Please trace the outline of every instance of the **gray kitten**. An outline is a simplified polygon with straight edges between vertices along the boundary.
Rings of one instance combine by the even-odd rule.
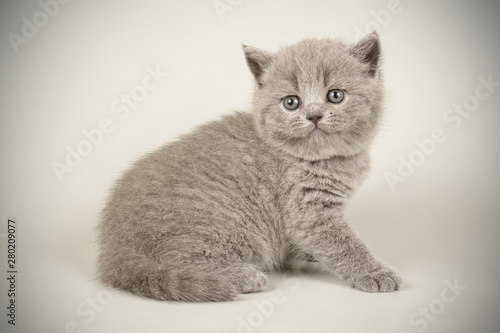
[[[256,81],[252,112],[238,112],[207,124],[139,160],[118,180],[104,209],[99,229],[100,252],[99,269],[102,280],[114,286],[142,296],[171,301],[221,301],[233,299],[238,293],[248,293],[262,290],[267,284],[266,272],[283,269],[291,258],[308,258],[317,262],[356,288],[370,292],[387,292],[399,289],[401,280],[394,271],[375,258],[348,225],[343,216],[343,206],[370,169],[368,149],[381,118],[383,93],[382,82],[379,72],[380,46],[378,35],[373,33],[354,45],[328,39],[309,39],[281,49],[275,55],[249,46],[243,46],[248,65]]]

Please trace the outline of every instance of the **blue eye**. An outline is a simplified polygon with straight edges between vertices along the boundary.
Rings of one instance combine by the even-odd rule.
[[[293,111],[297,109],[300,106],[301,102],[300,98],[297,96],[288,96],[284,98],[282,103],[284,107],[288,110]]]
[[[333,89],[329,91],[328,92],[327,97],[328,101],[334,104],[336,104],[341,103],[344,99],[345,95],[344,91],[343,91],[339,89]]]

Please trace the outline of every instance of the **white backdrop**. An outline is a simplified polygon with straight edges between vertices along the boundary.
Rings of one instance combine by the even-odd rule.
[[[1,171],[0,230],[2,273],[0,331],[4,332],[406,332],[499,332],[499,241],[499,124],[500,88],[499,3],[495,1],[441,1],[419,0],[338,1],[319,0],[93,1],[40,0],[2,3],[0,13],[1,37],[0,112]],[[346,213],[354,227],[381,258],[398,269],[405,281],[401,291],[387,294],[368,294],[347,287],[343,281],[321,274],[274,274],[265,292],[242,296],[233,302],[216,304],[174,304],[143,299],[124,293],[106,290],[95,278],[95,227],[108,189],[123,170],[138,157],[202,123],[230,112],[249,108],[253,83],[241,50],[241,42],[271,51],[306,37],[337,37],[351,42],[375,28],[381,35],[387,96],[384,124],[372,150],[373,168],[369,178],[355,196]],[[15,221],[16,253],[15,280],[11,287],[7,252],[9,219]],[[15,301],[15,326],[8,323],[9,303]],[[7,295],[12,287],[16,297]]]

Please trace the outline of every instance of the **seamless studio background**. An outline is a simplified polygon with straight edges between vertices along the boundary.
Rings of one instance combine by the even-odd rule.
[[[419,332],[498,332],[500,297],[499,241],[499,122],[500,90],[499,3],[495,1],[441,1],[419,0],[335,1],[236,0],[174,1],[84,1],[42,0],[2,3],[0,13],[1,44],[0,107],[1,182],[0,187],[1,308],[0,325],[2,332],[350,332],[414,333]],[[372,171],[347,208],[347,218],[379,257],[397,269],[405,281],[400,291],[386,294],[369,294],[349,288],[343,281],[318,272],[272,275],[267,291],[241,296],[235,302],[211,304],[175,304],[148,300],[105,288],[95,278],[95,228],[108,191],[115,179],[137,158],[197,126],[232,111],[249,109],[253,83],[241,50],[241,42],[271,51],[307,37],[336,37],[351,43],[374,29],[380,33],[383,50],[383,71],[387,88],[385,120],[372,150]],[[8,296],[11,285],[8,263],[8,219],[15,221],[16,252],[15,297]],[[15,301],[15,326],[8,323],[10,299]]]

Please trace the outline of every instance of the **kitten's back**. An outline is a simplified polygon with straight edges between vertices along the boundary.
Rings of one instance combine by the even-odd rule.
[[[266,146],[256,136],[251,113],[236,113],[205,125],[139,160],[119,179],[103,212],[100,228],[101,250],[99,268],[103,279],[114,285],[148,297],[163,299],[190,300],[218,300],[233,297],[237,292],[224,280],[212,275],[202,263],[206,261],[216,267],[238,262],[264,262],[269,269],[281,264],[284,254],[284,249],[269,246],[280,242],[279,212],[273,191],[279,181],[272,170],[279,168],[279,162],[269,152]],[[186,282],[194,279],[198,281],[195,285],[206,285],[207,290],[190,287],[176,289],[175,282],[180,279]],[[169,280],[157,286],[153,281],[163,280]],[[153,284],[152,288],[143,288],[143,284]]]

